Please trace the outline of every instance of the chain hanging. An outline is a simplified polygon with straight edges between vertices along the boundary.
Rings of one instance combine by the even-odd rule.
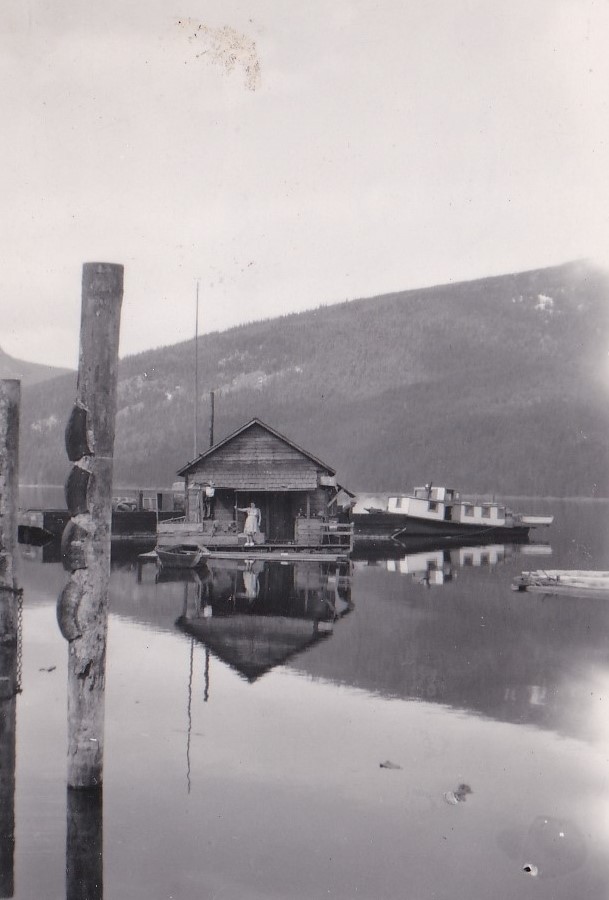
[[[17,650],[16,673],[16,685],[15,689],[17,694],[22,693],[23,646],[23,589],[17,590]]]

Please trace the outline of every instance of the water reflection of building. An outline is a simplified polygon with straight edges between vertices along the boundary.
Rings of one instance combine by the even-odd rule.
[[[317,640],[285,659],[285,665],[301,674],[391,698],[417,699],[483,715],[500,721],[526,723],[576,735],[588,728],[586,717],[590,698],[581,692],[588,681],[569,678],[565,673],[607,670],[608,607],[590,599],[573,602],[572,598],[547,598],[516,593],[510,589],[513,573],[530,564],[520,554],[548,554],[549,547],[533,544],[507,548],[497,565],[463,566],[443,590],[428,590],[382,560],[355,561],[346,596],[355,611],[335,626],[330,640]],[[135,566],[113,566],[112,613],[134,618],[156,628],[173,629],[188,588],[188,617],[196,619],[194,583],[155,584],[156,566],[147,563],[140,584],[136,580]],[[234,593],[229,570],[215,570],[213,587],[220,600],[215,615]],[[247,596],[235,597],[237,612],[246,610]],[[306,576],[292,575],[293,585],[306,586]],[[239,573],[236,593],[246,593]],[[459,560],[458,547],[449,554]],[[219,643],[215,655],[223,652]]]
[[[200,641],[215,655],[252,682],[276,666],[283,664],[331,635],[336,621],[351,610],[350,569],[348,564],[298,562],[285,564],[258,560],[241,562],[214,560],[213,564],[191,577],[195,582],[193,591],[186,591],[183,613],[176,623],[180,629]]]

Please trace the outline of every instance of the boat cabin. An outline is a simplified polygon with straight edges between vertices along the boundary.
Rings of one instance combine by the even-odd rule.
[[[513,523],[513,515],[506,509],[505,505],[491,502],[463,502],[455,506],[453,510],[452,521],[466,524],[487,526],[490,527],[500,527],[511,526]]]
[[[388,512],[415,517],[438,521],[445,521],[452,518],[451,512],[453,504],[458,501],[459,495],[455,490],[430,484],[422,487],[415,487],[413,495],[388,497]]]
[[[185,523],[198,525],[210,544],[223,536],[234,538],[243,532],[246,515],[244,511],[252,502],[261,512],[259,532],[255,537],[256,543],[316,546],[331,543],[334,535],[337,544],[346,543],[338,539],[353,531],[350,525],[343,525],[344,513],[352,504],[353,495],[337,483],[335,470],[261,421],[255,418],[181,468],[177,474],[185,479]]]
[[[439,522],[446,521],[468,525],[495,527],[514,525],[514,515],[506,506],[495,502],[467,501],[461,500],[458,492],[449,488],[427,485],[414,488],[413,495],[390,497],[388,501],[388,512]]]

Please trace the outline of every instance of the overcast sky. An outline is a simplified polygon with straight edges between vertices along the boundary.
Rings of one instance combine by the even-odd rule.
[[[84,261],[122,262],[126,267],[120,355],[189,338],[194,334],[195,284],[200,277],[201,331],[220,330],[237,323],[372,294],[560,263],[581,256],[609,259],[609,2],[578,0],[257,0],[3,0],[0,16],[0,113],[4,135],[0,145],[2,349],[16,357],[59,365],[77,365],[81,268]]]

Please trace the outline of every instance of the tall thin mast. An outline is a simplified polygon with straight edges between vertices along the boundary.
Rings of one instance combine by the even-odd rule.
[[[214,443],[214,425],[215,403],[215,395],[214,391],[210,391],[210,426],[209,445],[211,449]]]
[[[194,392],[194,458],[198,457],[198,335],[199,313],[199,280],[197,280],[196,287],[196,304],[195,327],[195,359]]]

